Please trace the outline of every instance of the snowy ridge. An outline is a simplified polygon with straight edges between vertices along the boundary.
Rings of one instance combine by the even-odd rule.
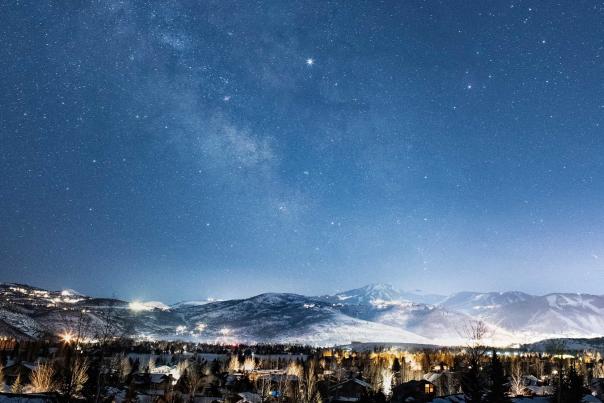
[[[85,321],[86,336],[93,338],[103,326],[108,311],[112,312],[121,334],[137,338],[156,339],[185,339],[193,341],[228,343],[284,342],[318,345],[347,344],[353,342],[368,342],[456,345],[465,343],[464,327],[478,320],[484,321],[490,330],[490,343],[498,345],[533,342],[547,338],[573,337],[578,338],[604,336],[604,296],[585,294],[554,293],[539,297],[520,292],[485,293],[465,292],[450,295],[437,305],[410,300],[407,295],[386,284],[374,284],[337,294],[317,297],[283,293],[267,293],[244,299],[217,301],[206,300],[183,302],[169,306],[157,301],[135,301],[129,302],[106,298],[93,298],[70,291],[50,291],[19,284],[0,284],[0,336],[32,339],[60,334],[75,329],[81,320]]]

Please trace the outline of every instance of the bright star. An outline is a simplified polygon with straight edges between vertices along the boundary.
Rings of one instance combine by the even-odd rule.
[[[310,58],[309,58],[307,59],[306,60],[306,64],[310,66],[312,66],[314,63],[315,62],[314,59]]]

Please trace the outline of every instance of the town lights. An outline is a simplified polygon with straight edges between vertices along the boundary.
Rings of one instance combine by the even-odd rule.
[[[69,344],[73,342],[76,338],[74,334],[68,331],[64,331],[63,333],[59,335],[59,337],[65,344]]]

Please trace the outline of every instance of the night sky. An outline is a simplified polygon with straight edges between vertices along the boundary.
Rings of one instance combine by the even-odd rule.
[[[174,301],[207,297],[238,297],[270,290],[319,294],[386,281],[400,288],[445,293],[464,290],[519,290],[537,293],[568,291],[601,293],[604,273],[604,3],[592,1],[237,1],[34,1],[5,1],[0,6],[0,280],[22,282],[53,289],[72,288],[88,294]]]

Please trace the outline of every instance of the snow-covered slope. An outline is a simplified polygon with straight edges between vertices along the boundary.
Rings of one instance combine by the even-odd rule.
[[[50,291],[19,284],[0,284],[0,336],[23,338],[38,338],[73,331],[83,323],[84,335],[93,339],[111,318],[121,335],[159,339],[185,339],[215,342],[275,342],[306,343],[316,345],[346,344],[353,341],[428,344],[457,344],[465,342],[464,328],[478,320],[484,320],[492,332],[491,341],[498,344],[530,342],[553,337],[595,337],[604,335],[604,296],[560,293],[536,296],[519,292],[487,293],[464,292],[452,295],[436,305],[408,300],[408,295],[386,284],[375,284],[329,296],[311,297],[294,294],[269,293],[239,300],[186,302],[168,306],[159,302],[129,302],[106,298],[93,298],[71,291]]]
[[[247,299],[216,302],[199,306],[182,307],[179,312],[188,324],[188,329],[194,332],[200,326],[204,329],[196,337],[211,340],[263,341],[278,342],[290,342],[323,345],[346,343],[353,341],[387,341],[391,339],[413,343],[429,343],[428,339],[401,329],[352,317],[341,312],[338,306],[322,300],[295,294],[284,294],[270,293],[260,295]]]
[[[471,316],[439,306],[409,301],[404,297],[404,293],[400,292],[389,285],[375,284],[334,295],[321,298],[330,301],[343,313],[349,316],[412,332],[427,338],[433,343],[442,344],[458,344],[464,342],[463,338],[464,328],[475,321]]]
[[[596,337],[604,335],[604,296],[584,294],[555,293],[542,296],[534,296],[519,292],[508,292],[504,293],[460,293],[452,296],[443,301],[442,306],[448,309],[459,311],[493,324],[516,334],[522,339],[532,340],[548,337]]]
[[[344,303],[350,305],[359,305],[376,304],[382,301],[386,301],[390,302],[397,301],[405,301],[400,292],[390,285],[389,284],[372,284],[356,289],[351,290],[336,294],[322,297],[324,299],[334,303]]]
[[[442,301],[440,305],[448,309],[457,311],[472,315],[480,314],[491,311],[500,307],[515,303],[526,301],[533,298],[531,295],[520,292],[512,291],[514,292],[491,292],[487,293],[469,292],[461,292],[453,294]]]

